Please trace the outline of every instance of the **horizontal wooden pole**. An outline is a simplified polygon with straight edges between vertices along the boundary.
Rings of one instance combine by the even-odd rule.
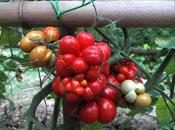
[[[63,26],[62,22],[69,27],[91,27],[96,17],[94,9],[92,3],[80,9],[69,12],[65,14],[61,17],[61,21],[57,19],[55,12],[51,5],[50,1],[24,1],[22,2],[0,2],[0,26],[30,26],[28,27],[35,26],[45,26],[50,25],[59,26]],[[114,21],[118,21],[117,25],[121,27],[175,27],[175,4],[174,0],[118,0],[114,1],[95,1],[95,5],[97,9],[98,15]],[[69,9],[78,5],[81,5],[82,1],[60,1],[59,4],[60,9],[63,10]],[[97,26],[102,27],[110,23],[106,20],[97,22]]]

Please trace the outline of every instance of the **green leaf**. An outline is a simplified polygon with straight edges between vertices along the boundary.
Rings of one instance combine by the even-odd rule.
[[[92,124],[86,125],[84,125],[86,126],[81,129],[83,130],[102,130],[103,129],[103,125],[97,122]]]
[[[164,124],[169,123],[169,122],[172,118],[166,105],[162,97],[159,97],[157,102],[156,103],[156,112],[158,121],[160,124]],[[173,106],[168,102],[168,104],[172,110]]]
[[[156,38],[155,43],[159,46],[163,48],[167,48],[171,49],[169,48],[175,49],[175,36],[171,37],[165,38]]]
[[[3,82],[7,80],[7,77],[3,71],[0,71],[0,81]]]
[[[169,62],[169,64],[167,66],[165,70],[168,74],[172,74],[175,73],[175,61],[173,61]]]
[[[2,83],[0,83],[0,99],[4,99],[6,97],[2,94],[6,92],[5,87],[6,86]]]
[[[1,28],[0,41],[0,46],[4,46],[5,44],[9,44],[13,46],[13,45],[17,45],[17,44],[20,40],[22,36],[20,32],[19,32],[14,29],[7,27],[3,27]]]
[[[17,63],[13,60],[10,59],[3,62],[3,63],[5,70],[12,71],[16,71]]]

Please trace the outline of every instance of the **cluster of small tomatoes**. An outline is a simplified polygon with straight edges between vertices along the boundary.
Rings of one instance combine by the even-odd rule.
[[[81,32],[75,37],[70,35],[66,36],[61,39],[58,47],[60,52],[57,56],[56,65],[57,76],[55,78],[52,83],[53,90],[58,96],[62,96],[65,101],[65,107],[67,111],[70,115],[78,118],[85,123],[92,123],[98,120],[99,122],[104,123],[108,123],[112,121],[115,117],[117,112],[115,102],[116,102],[117,90],[107,85],[109,73],[109,69],[110,65],[109,66],[108,60],[111,55],[111,50],[107,43],[103,42],[95,43],[94,38],[90,33],[85,32]]]
[[[50,27],[47,27],[42,30],[36,30],[28,32],[21,40],[19,45],[23,52],[30,53],[29,58],[31,64],[36,67],[45,67],[43,66],[49,67],[49,68],[54,66],[55,62],[55,55],[52,51],[52,50],[47,48],[46,43],[57,41],[59,38],[60,34],[58,29],[54,27],[48,26]]]
[[[140,77],[143,72],[139,72],[136,64],[129,60],[122,59],[122,60],[114,64],[110,65],[108,61],[111,55],[111,48],[107,43],[103,42],[95,42],[93,35],[87,32],[82,32],[78,33],[76,37],[69,35],[62,37],[59,41],[60,33],[57,28],[49,26],[41,30],[30,31],[21,39],[20,43],[20,47],[24,52],[29,53],[29,58],[30,62],[33,66],[42,67],[46,67],[51,68],[56,67],[56,75],[52,83],[52,89],[55,94],[64,98],[64,102],[65,110],[72,116],[78,118],[85,123],[92,123],[98,121],[104,124],[109,123],[115,119],[117,112],[117,106],[123,107],[122,106],[124,100],[125,104],[143,108],[150,105],[152,100],[149,94],[145,92],[145,88]],[[58,50],[57,54],[54,54],[51,49],[48,48],[47,45],[54,42],[58,42],[57,50]]]

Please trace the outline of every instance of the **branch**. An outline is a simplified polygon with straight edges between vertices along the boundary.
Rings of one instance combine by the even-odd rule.
[[[155,55],[159,53],[161,51],[157,50],[149,49],[135,48],[131,47],[129,52],[134,54],[145,55],[149,55],[147,56],[151,55]]]
[[[26,120],[26,130],[32,130],[33,126],[33,122],[30,120],[33,118],[35,118],[35,114],[37,107],[43,99],[45,97],[49,95],[52,91],[51,83],[50,83],[40,91],[33,97],[32,102],[25,116]]]

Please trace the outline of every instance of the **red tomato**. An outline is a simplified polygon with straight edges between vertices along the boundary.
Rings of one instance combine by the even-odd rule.
[[[122,59],[120,62],[120,66],[121,65],[123,66],[127,64],[127,60]]]
[[[108,60],[106,60],[102,63],[101,67],[101,71],[107,78],[109,76],[110,72],[110,63],[109,65]]]
[[[88,86],[92,91],[95,95],[96,95],[100,94],[103,90],[104,88],[103,83],[102,85],[99,81],[98,83],[98,79],[97,81],[89,82]]]
[[[117,73],[119,72],[119,68],[122,66],[119,64],[116,64],[112,65],[112,70]]]
[[[83,97],[83,98],[85,101],[89,101],[93,99],[94,98],[94,94],[90,88],[88,87],[86,87],[85,90]]]
[[[71,77],[65,77],[62,81],[63,85],[65,85],[72,80]]]
[[[70,67],[69,69],[66,64],[64,62],[62,58],[58,58],[56,62],[56,66],[57,74],[62,77],[70,76],[74,73],[73,72]]]
[[[73,71],[77,74],[81,74],[88,70],[88,65],[83,58],[76,58],[73,62],[71,66]]]
[[[76,58],[73,54],[66,54],[62,56],[62,58],[64,62],[67,66],[70,66]]]
[[[57,41],[59,39],[60,35],[60,34],[59,30],[55,27],[49,26],[50,27],[46,27],[43,31],[45,36],[46,41],[50,42],[53,41]]]
[[[121,66],[119,69],[119,73],[126,75],[128,74],[128,70],[129,71],[127,66]]]
[[[77,95],[73,93],[66,93],[65,96],[65,98],[68,102],[73,103],[79,103],[80,101],[80,97]]]
[[[65,100],[64,103],[65,110],[72,116],[74,117],[78,117],[78,115],[79,103],[71,103]]]
[[[80,96],[84,94],[85,90],[83,87],[79,87],[75,89],[74,88],[74,92],[79,96]]]
[[[100,74],[99,67],[100,66],[91,66],[86,73],[85,76],[88,81],[93,81],[97,80]]]
[[[85,79],[83,78],[85,77],[84,74],[78,74],[80,75],[74,75],[76,76],[72,79],[79,81],[80,82]]]
[[[81,120],[85,123],[90,124],[88,123],[93,123],[97,120],[99,115],[99,111],[97,103],[93,101],[89,102],[88,102],[81,106],[79,113],[79,116]]]
[[[93,45],[95,41],[94,42],[94,38],[93,35],[87,32],[80,32],[76,37],[78,40],[80,45],[81,51],[83,50],[89,46]]]
[[[58,86],[57,95],[60,96],[64,96],[65,92],[65,90],[64,86],[62,82],[60,82]]]
[[[126,79],[131,79],[131,80],[135,78],[135,76],[136,72],[132,69],[129,69],[128,73],[126,77],[128,78]]]
[[[110,75],[108,78],[108,82],[114,84],[115,85],[119,85],[120,84],[118,80],[116,79],[114,75]]]
[[[81,53],[82,59],[83,57],[85,61],[90,65],[95,65],[93,66],[98,65],[100,65],[103,61],[103,54],[101,50],[97,47],[93,46],[89,46],[91,47],[88,47],[82,51],[82,55]]]
[[[110,47],[107,43],[103,42],[100,42],[95,45],[102,50],[104,59],[108,60],[107,59],[111,56],[111,51]]]
[[[97,78],[97,82],[99,82],[103,87],[104,89],[105,85],[106,87],[107,81],[106,77],[102,74],[100,74],[98,80]]]
[[[59,91],[58,88],[60,81],[60,77],[58,75],[57,78],[56,76],[52,82],[52,89],[55,94],[59,95]]]
[[[114,103],[110,100],[105,98],[101,98],[98,103],[99,111],[99,116],[98,121],[104,124],[109,123],[115,118],[117,112],[116,111],[116,107]]]
[[[64,87],[67,93],[68,92],[73,92],[74,90],[72,86],[72,82],[70,81],[66,83]]]
[[[123,82],[126,78],[127,77],[123,74],[119,73],[116,77],[119,82]]]
[[[118,96],[119,91],[116,89],[110,86],[107,86],[102,93],[101,96],[109,99],[115,103],[117,102]]]
[[[72,80],[72,86],[74,90],[77,88],[81,87],[80,82],[76,80]]]
[[[78,41],[75,37],[71,36],[69,36],[69,35],[64,37],[60,40],[59,49],[62,55],[63,54],[72,54],[76,56],[79,56],[80,52],[80,47]]]

